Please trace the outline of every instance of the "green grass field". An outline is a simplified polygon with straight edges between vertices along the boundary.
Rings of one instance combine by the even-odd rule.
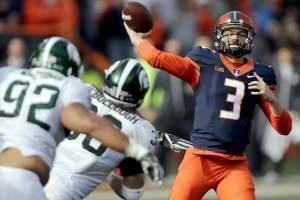
[[[256,180],[256,194],[257,200],[300,200],[300,177],[290,177],[283,180],[277,183],[273,184],[264,183]],[[148,181],[142,200],[167,200],[171,185],[168,183],[171,183],[171,179],[170,182],[166,183],[161,187],[157,187],[153,185]],[[97,191],[94,192],[86,199],[91,200],[95,200],[99,199],[108,200],[116,200],[120,199],[114,194],[108,186],[104,184],[104,185],[100,187]],[[209,191],[203,200],[217,200],[216,195],[213,191]]]
[[[269,183],[265,182],[260,178],[255,178],[256,194],[257,200],[300,200],[300,181],[299,164],[299,160],[291,160],[286,163],[283,172],[283,178],[279,181],[275,183]],[[145,192],[142,198],[144,200],[167,200],[170,189],[175,177],[175,169],[173,175],[174,176],[169,176],[165,179],[163,187],[158,187],[154,185],[149,179],[147,182]],[[108,200],[117,200],[121,199],[117,197],[106,184],[103,184],[94,192],[86,199],[91,200],[95,200],[99,199]],[[217,200],[216,196],[214,191],[209,191],[203,200]]]
[[[277,197],[263,198],[258,198],[258,200],[299,200],[300,198],[300,196],[296,197],[284,196],[279,196],[281,197]],[[214,199],[206,199],[209,200],[216,200]]]
[[[121,200],[121,199],[117,197],[117,196],[113,194],[109,195],[105,194],[97,193],[97,195],[94,194],[87,199],[90,200],[96,200],[100,199],[107,200]],[[298,200],[300,199],[300,195],[298,196],[284,196],[268,197],[262,198],[264,197],[257,197],[257,200]],[[167,193],[166,195],[165,197],[158,198],[154,198],[148,195],[144,195],[142,199],[143,200],[167,200]],[[215,198],[206,198],[203,200],[218,200]]]

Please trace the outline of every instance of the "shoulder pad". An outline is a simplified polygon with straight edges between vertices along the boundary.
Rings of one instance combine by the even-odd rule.
[[[199,46],[192,49],[187,55],[187,57],[191,58],[192,60],[201,65],[202,64],[214,65],[219,59],[219,54],[215,51],[208,48],[204,48]]]
[[[259,63],[255,63],[254,67],[256,72],[257,72],[258,75],[262,77],[265,82],[269,85],[275,85],[277,84],[276,80],[276,76],[273,68],[269,65],[267,65]]]

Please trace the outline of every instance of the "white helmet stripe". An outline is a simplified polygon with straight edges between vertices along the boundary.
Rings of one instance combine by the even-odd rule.
[[[42,56],[42,66],[46,66],[48,58],[50,54],[50,51],[54,45],[58,40],[61,40],[61,38],[57,37],[53,37],[50,39],[49,40],[46,45]]]
[[[115,70],[118,66],[120,62],[121,61],[118,61],[116,62],[106,70],[105,71],[105,75],[108,74],[109,74]]]
[[[116,93],[116,97],[119,97],[119,95],[122,90],[122,88],[129,74],[132,70],[134,67],[134,66],[138,64],[136,60],[134,60],[130,59],[126,65],[120,78],[118,86]]]

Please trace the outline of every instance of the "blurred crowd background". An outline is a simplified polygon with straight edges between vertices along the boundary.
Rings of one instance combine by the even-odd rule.
[[[250,56],[259,62],[269,64],[274,68],[277,75],[278,85],[276,92],[280,100],[292,113],[294,120],[294,127],[291,135],[285,138],[278,136],[268,125],[262,113],[257,109],[255,121],[252,131],[252,143],[249,147],[247,152],[249,156],[251,169],[255,176],[261,177],[270,182],[278,181],[284,172],[290,168],[292,162],[295,167],[291,174],[300,174],[300,126],[299,114],[300,110],[300,1],[295,0],[165,0],[136,0],[146,5],[152,12],[154,23],[153,31],[149,37],[157,48],[184,56],[189,50],[198,45],[213,48],[214,25],[217,18],[226,12],[232,10],[239,10],[250,16],[254,20],[256,30],[255,47]],[[28,59],[34,48],[43,38],[56,35],[66,37],[78,46],[82,55],[85,69],[82,79],[95,85],[101,90],[104,72],[111,63],[119,59],[136,56],[125,31],[121,17],[122,6],[129,0],[0,0],[0,66],[10,65],[14,67],[26,67]],[[143,116],[151,121],[158,129],[187,138],[192,125],[193,115],[193,91],[189,86],[178,79],[158,70],[153,69],[141,60],[148,73],[151,84],[151,88],[140,111]],[[174,174],[183,154],[176,154],[163,149],[158,149],[159,156],[168,174]]]

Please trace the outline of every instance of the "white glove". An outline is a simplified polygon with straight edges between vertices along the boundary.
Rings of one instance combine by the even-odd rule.
[[[193,145],[190,141],[186,140],[174,135],[167,133],[159,131],[158,130],[159,138],[159,142],[165,147],[170,149],[175,152],[180,152],[187,149],[191,147],[193,147]]]
[[[153,181],[157,184],[160,185],[162,184],[162,180],[164,175],[164,171],[159,162],[157,158],[153,153],[149,152],[146,148],[141,145],[137,143],[132,139],[129,139],[129,145],[126,151],[126,155],[135,159],[141,162],[141,163],[144,173],[148,175],[151,179]]]
[[[148,175],[151,179],[154,182],[158,185],[162,185],[162,180],[164,176],[164,171],[157,158],[154,154],[150,153],[149,153],[142,157],[141,159],[141,163],[144,173]]]

